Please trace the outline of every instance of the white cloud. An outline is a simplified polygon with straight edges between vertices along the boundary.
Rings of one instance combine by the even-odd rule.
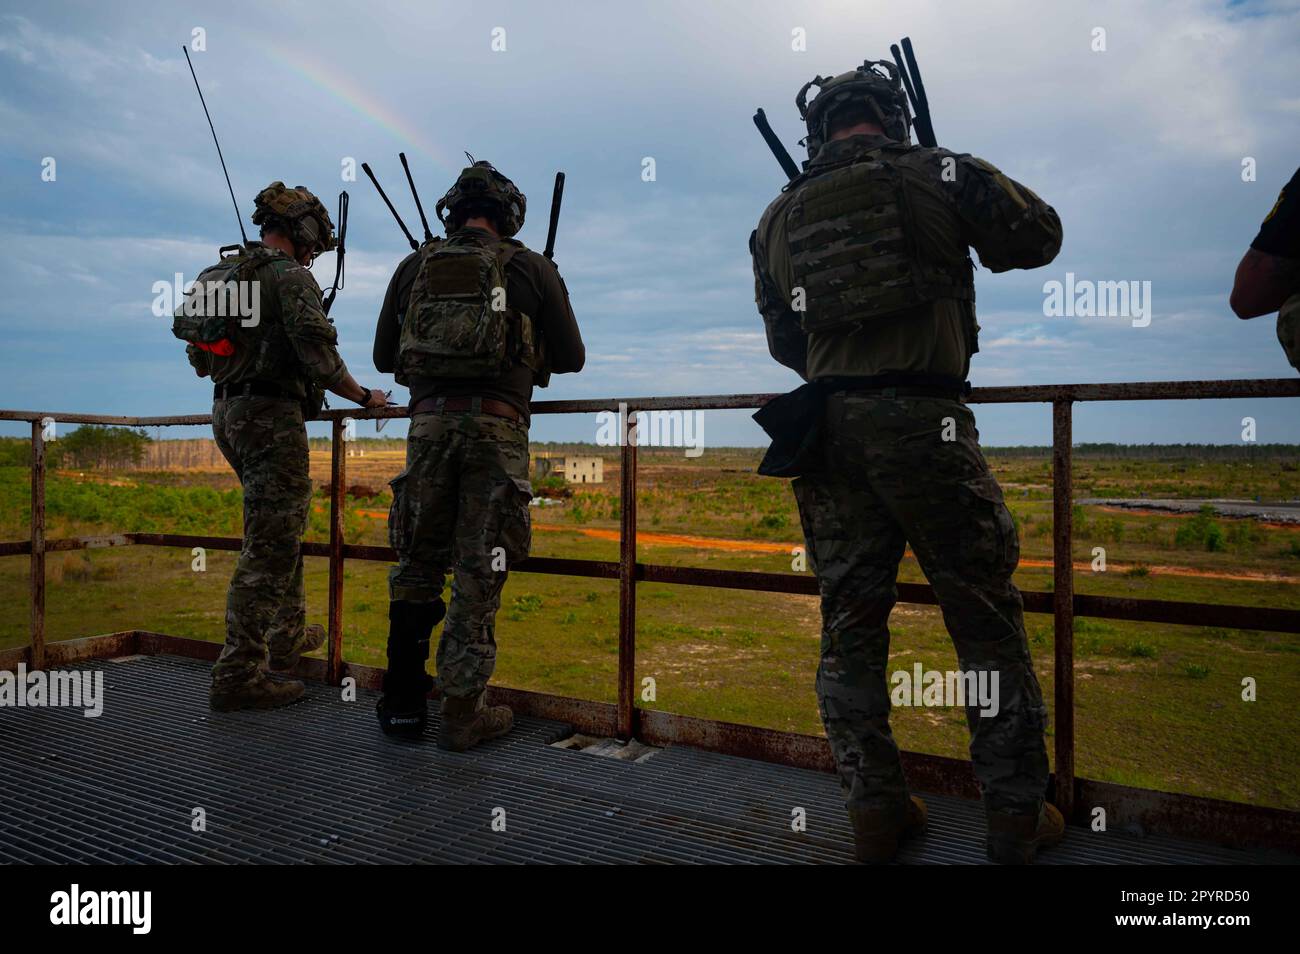
[[[276,177],[334,194],[342,156],[372,161],[409,225],[417,224],[394,154],[407,149],[428,208],[449,183],[464,148],[494,160],[527,190],[532,201],[524,238],[541,245],[553,171],[570,173],[557,251],[591,355],[583,375],[560,377],[543,398],[626,392],[764,390],[789,386],[794,377],[769,359],[753,301],[745,238],[782,181],[749,119],[762,104],[792,152],[800,134],[792,95],[812,74],[843,71],[907,33],[915,39],[942,143],[984,156],[1043,195],[1063,216],[1066,240],[1059,261],[1041,272],[977,275],[984,350],[973,360],[976,383],[1289,373],[1265,322],[1238,323],[1225,309],[1232,268],[1295,162],[1294,50],[1300,45],[1300,13],[1294,3],[1228,5],[1211,0],[1050,4],[993,0],[983,4],[819,2],[600,4],[490,7],[376,4],[325,15],[309,5],[282,5],[273,41],[240,10],[178,3],[162,7],[128,2],[118,5],[46,4],[0,19],[0,145],[34,174],[0,179],[0,247],[11,276],[0,320],[11,357],[59,341],[53,352],[79,356],[76,336],[112,328],[168,381],[175,357],[161,332],[130,337],[153,280],[206,266],[233,231],[229,198],[179,49],[197,20],[208,28],[209,52],[196,59],[246,221],[254,189]],[[387,212],[364,181],[353,184],[348,283],[335,310],[346,353],[367,379],[369,332],[393,267],[406,251]],[[1087,278],[1153,280],[1156,311],[1151,327],[1043,319],[1041,284],[1070,270]],[[34,361],[0,357],[9,387],[28,389],[52,373]],[[59,369],[70,395],[103,372],[79,359]],[[34,167],[44,154],[59,158],[59,183],[39,184]],[[488,30],[505,25],[511,52],[492,54]],[[1259,160],[1259,182],[1240,182],[1241,155]],[[808,53],[790,51],[790,29],[807,29]],[[640,181],[642,156],[656,157],[658,181]],[[1096,25],[1107,28],[1108,51],[1088,49]],[[315,272],[327,286],[334,263],[323,257]],[[473,77],[448,87],[444,76]]]

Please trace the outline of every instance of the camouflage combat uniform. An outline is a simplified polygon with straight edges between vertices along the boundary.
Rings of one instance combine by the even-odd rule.
[[[758,302],[773,356],[809,381],[848,383],[830,387],[815,466],[793,482],[810,561],[819,578],[823,626],[817,688],[821,712],[850,809],[894,810],[909,798],[890,724],[888,617],[895,602],[897,568],[908,543],[935,591],[963,671],[989,671],[1000,683],[1000,707],[996,716],[980,718],[977,706],[968,706],[972,759],[990,811],[1030,815],[1040,808],[1049,772],[1043,739],[1046,711],[1029,655],[1019,593],[1010,580],[1020,556],[1015,525],[979,448],[974,416],[959,398],[905,386],[854,388],[855,378],[964,381],[977,340],[968,246],[991,271],[1035,267],[1053,260],[1061,241],[1060,221],[1051,207],[983,161],[941,149],[903,146],[882,136],[860,135],[828,142],[819,149],[808,172],[768,207],[752,240]],[[827,260],[811,266],[834,268],[874,210],[862,210],[861,216],[798,224],[807,193],[828,170],[867,161],[889,162],[902,177],[906,211],[900,238],[922,262],[942,266],[934,286],[952,288],[913,305],[830,330],[806,330],[807,322],[791,306],[797,286],[794,259],[819,234]],[[868,252],[858,267],[869,273],[879,261],[881,273],[857,287],[846,266],[821,292],[851,310],[890,293],[891,265]],[[817,308],[817,289],[807,289],[809,312]]]
[[[442,691],[453,698],[475,696],[486,686],[494,670],[496,654],[494,623],[509,566],[527,557],[531,542],[528,430],[521,422],[469,412],[462,414],[421,414],[414,418],[409,431],[406,469],[393,482],[394,501],[390,512],[390,540],[401,561],[390,573],[390,599],[424,603],[440,598],[447,569],[454,571],[450,603],[435,660]]]
[[[213,406],[213,430],[216,443],[240,479],[244,496],[243,544],[227,597],[226,644],[212,672],[214,688],[253,682],[270,655],[285,655],[303,640],[305,621],[301,540],[307,524],[312,489],[303,406],[313,385],[329,390],[349,373],[336,348],[336,329],[323,312],[321,291],[311,272],[281,252],[252,241],[247,247],[259,260],[252,278],[260,283],[260,321],[237,346],[235,354],[225,358],[188,345],[187,353],[198,374],[212,379],[219,392]],[[250,391],[279,391],[275,393],[239,393],[248,384]]]
[[[424,609],[440,603],[446,573],[453,573],[451,596],[436,655],[437,682],[444,698],[470,700],[482,694],[495,668],[495,617],[510,566],[527,557],[531,542],[528,410],[536,373],[518,364],[499,377],[479,379],[409,378],[412,412],[405,470],[392,482],[393,498],[389,520],[390,541],[400,561],[389,573],[390,598],[394,622],[385,692],[403,708],[423,708],[423,688],[412,700],[407,676],[423,679],[429,631],[442,614]],[[548,373],[575,372],[583,367],[585,352],[566,289],[556,267],[539,254],[518,246],[506,269],[506,300],[530,317],[546,347]],[[400,331],[420,262],[419,251],[401,262],[391,281],[377,324],[374,352],[375,368],[386,373],[397,370]],[[499,242],[482,230],[465,227],[442,241],[453,244]],[[508,407],[515,419],[483,411],[483,401]],[[444,410],[438,401],[470,401],[470,406],[458,411]]]

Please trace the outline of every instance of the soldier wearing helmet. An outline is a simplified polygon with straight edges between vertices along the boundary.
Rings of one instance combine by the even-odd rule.
[[[321,290],[307,267],[320,253],[334,248],[333,222],[321,202],[303,186],[289,188],[277,180],[257,195],[252,222],[260,227],[261,240],[223,249],[222,261],[202,272],[175,319],[172,331],[187,342],[187,354],[197,374],[214,382],[213,429],[217,445],[238,475],[244,492],[244,542],[228,593],[225,645],[213,669],[210,702],[213,709],[270,708],[292,703],[305,691],[301,681],[269,678],[264,669],[292,671],[302,654],[322,645],[324,628],[306,624],[301,538],[305,531],[311,494],[305,420],[318,414],[325,389],[365,407],[384,406],[383,392],[358,385],[338,353],[336,329],[323,311]],[[253,305],[252,309],[214,308],[213,288],[228,290],[219,301]]]
[[[514,238],[524,223],[527,200],[512,182],[486,161],[471,161],[435,208],[448,236],[430,241],[401,262],[390,282],[375,330],[374,364],[411,390],[407,466],[394,481],[388,531],[399,562],[390,573],[388,661],[378,713],[381,728],[388,734],[418,738],[426,726],[426,697],[436,682],[425,672],[433,629],[446,616],[436,655],[437,684],[442,698],[438,745],[456,752],[507,732],[513,724],[509,708],[485,705],[485,690],[495,665],[494,619],[510,566],[528,555],[530,545],[529,408],[534,385],[546,387],[551,373],[578,372],[585,362],[585,350],[563,280],[553,263]],[[447,572],[454,573],[450,603],[441,600]]]
[[[889,620],[899,562],[909,544],[941,604],[963,673],[987,673],[1000,690],[995,714],[968,704],[972,762],[982,787],[988,820],[988,853],[995,861],[1028,862],[1037,848],[1061,838],[1062,816],[1043,800],[1049,772],[1043,739],[1046,710],[1029,654],[1019,593],[1011,581],[1019,553],[1016,527],[979,447],[974,417],[963,401],[971,357],[978,349],[971,247],[990,271],[1038,267],[1053,260],[1063,238],[1057,214],[1028,189],[972,155],[910,145],[907,102],[894,63],[870,60],[851,72],[808,82],[795,99],[807,127],[808,164],[764,213],[751,241],[758,303],[773,357],[806,380],[799,406],[814,408],[800,456],[765,460],[763,472],[796,478],[793,483],[811,563],[819,579],[823,625],[817,690],[823,722],[837,763],[860,861],[881,862],[893,858],[901,841],[925,825],[925,805],[909,793],[889,725]]]

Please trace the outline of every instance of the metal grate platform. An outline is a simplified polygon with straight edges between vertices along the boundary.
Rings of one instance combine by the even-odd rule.
[[[850,836],[835,777],[676,746],[638,764],[549,747],[569,731],[562,724],[523,718],[510,735],[463,754],[444,753],[433,745],[436,713],[424,742],[401,742],[382,737],[372,714],[376,694],[360,690],[358,702],[342,703],[338,689],[310,683],[307,702],[276,712],[216,714],[207,709],[208,664],[178,657],[138,656],[86,664],[105,673],[104,713],[87,720],[78,709],[0,709],[0,861],[73,863],[402,862],[851,862]],[[1071,829],[1063,845],[1041,857],[1044,863],[1252,863],[1276,858],[1165,837]],[[899,861],[913,863],[982,863],[983,821],[977,803],[931,795],[928,833],[905,847]],[[791,809],[807,812],[807,832],[791,832]],[[191,831],[194,808],[205,811],[207,831]],[[505,809],[506,831],[492,831],[493,810]]]

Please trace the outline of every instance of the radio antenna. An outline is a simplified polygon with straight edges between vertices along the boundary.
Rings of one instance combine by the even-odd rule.
[[[380,185],[368,164],[363,162],[361,167],[376,189],[401,229],[413,250],[417,250],[420,246],[408,229],[393,205]]]
[[[188,52],[188,47],[183,45],[183,50],[211,131],[236,214],[243,244],[247,245],[248,241],[239,211],[239,207],[234,195],[233,190],[218,138],[199,83]]]
[[[406,175],[420,218],[424,232],[424,238],[426,243],[433,241],[433,237],[412,177],[406,157],[404,152],[399,152],[399,158]]]

